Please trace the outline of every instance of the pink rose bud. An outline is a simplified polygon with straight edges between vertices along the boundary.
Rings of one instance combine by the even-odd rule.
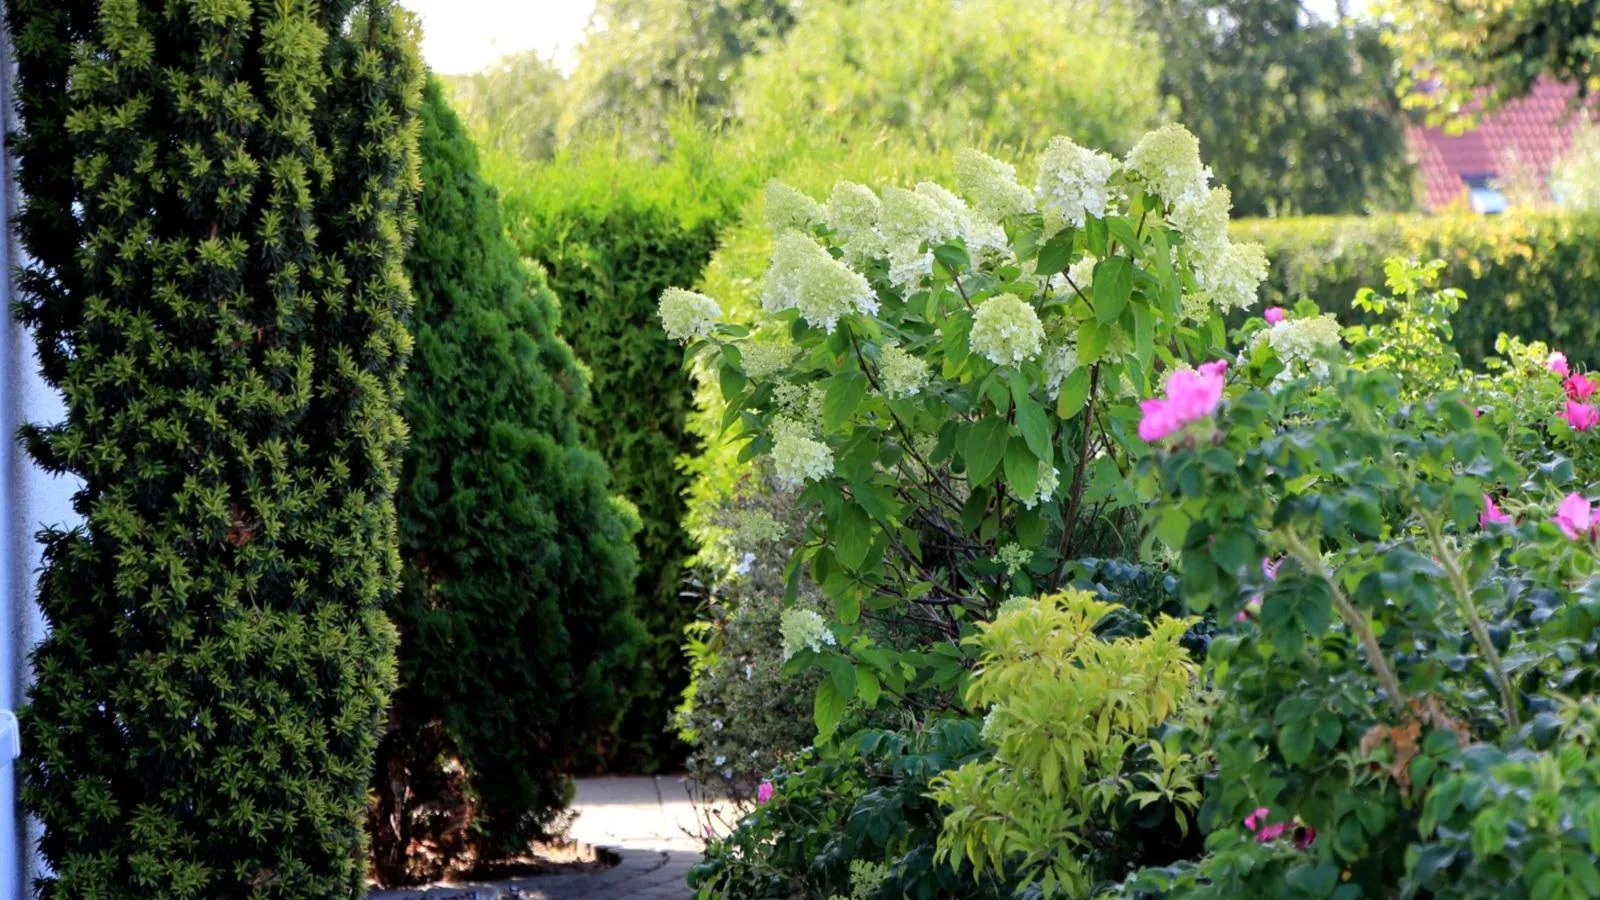
[[[1485,508],[1479,515],[1479,527],[1487,528],[1490,524],[1502,524],[1510,522],[1510,517],[1500,510],[1490,495],[1484,493],[1483,497]]]
[[[769,781],[764,780],[759,785],[756,794],[756,799],[759,804],[764,804],[770,801],[774,794],[774,785]]]
[[[1570,373],[1568,362],[1564,354],[1560,352],[1554,352],[1548,357],[1547,367],[1549,371],[1563,378],[1567,377]]]
[[[1287,314],[1283,308],[1279,307],[1269,307],[1264,312],[1263,317],[1269,325],[1275,325],[1284,320]]]

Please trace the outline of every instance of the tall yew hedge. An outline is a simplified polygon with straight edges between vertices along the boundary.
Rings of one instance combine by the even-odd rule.
[[[25,131],[14,142],[26,204],[18,225],[32,262],[22,276],[21,320],[35,329],[42,373],[66,398],[66,420],[27,429],[27,448],[43,468],[82,479],[75,501],[82,525],[47,532],[38,599],[51,630],[32,657],[37,676],[24,717],[23,798],[46,827],[40,847],[54,875],[39,886],[43,898],[354,898],[364,894],[362,826],[372,758],[395,673],[393,629],[382,612],[400,584],[393,497],[405,432],[399,413],[411,297],[403,265],[418,184],[415,111],[422,73],[409,16],[388,0],[8,0]]]
[[[399,628],[401,684],[375,775],[374,847],[378,873],[388,883],[436,877],[444,860],[494,857],[517,851],[546,831],[571,794],[566,772],[595,765],[634,687],[643,633],[631,612],[636,517],[608,493],[608,472],[598,455],[580,446],[578,416],[589,404],[587,377],[558,333],[559,308],[541,273],[525,265],[502,228],[496,193],[481,180],[475,148],[433,81],[429,81],[422,110],[423,189],[417,239],[408,261],[417,300],[414,322],[416,350],[408,376],[405,415],[412,430],[398,502],[405,586],[392,614]]]

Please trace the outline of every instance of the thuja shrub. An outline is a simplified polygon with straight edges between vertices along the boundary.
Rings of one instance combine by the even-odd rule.
[[[400,685],[374,777],[373,858],[385,882],[437,877],[447,867],[517,852],[548,832],[570,796],[569,772],[596,764],[628,701],[644,636],[631,611],[636,520],[630,509],[609,495],[606,465],[579,441],[578,417],[589,401],[587,377],[558,333],[560,308],[539,271],[526,266],[502,228],[496,192],[480,178],[476,150],[434,81],[428,82],[422,108],[422,191],[416,242],[406,261],[416,295],[415,342],[404,411],[411,433],[397,501],[405,586],[391,612],[400,632]]]
[[[361,824],[373,752],[394,678],[394,632],[382,611],[399,586],[393,497],[405,431],[399,412],[411,295],[402,265],[418,186],[415,108],[422,77],[410,16],[386,0],[261,3],[70,2],[10,0],[24,130],[14,142],[26,201],[18,225],[31,261],[21,279],[20,319],[35,330],[42,374],[66,399],[66,419],[26,429],[28,451],[44,469],[82,479],[74,502],[83,524],[46,532],[38,601],[51,630],[31,657],[37,678],[24,714],[23,799],[45,827],[39,847],[52,873],[37,886],[42,897],[360,897],[365,889]]]
[[[661,332],[654,318],[655,299],[667,285],[694,283],[708,260],[737,195],[737,178],[713,185],[704,148],[681,145],[671,158],[658,164],[617,158],[598,149],[570,154],[538,168],[501,160],[490,169],[494,181],[506,188],[503,206],[509,231],[520,253],[542,265],[564,309],[564,335],[591,375],[592,401],[579,413],[583,443],[602,452],[618,491],[635,505],[639,513],[637,607],[651,639],[642,659],[647,672],[610,762],[616,768],[651,769],[679,764],[685,750],[671,731],[671,711],[688,678],[679,646],[699,600],[684,590],[684,560],[691,550],[682,523],[688,477],[677,461],[698,451],[698,443],[685,424],[691,405],[691,384],[681,365],[681,353]]]

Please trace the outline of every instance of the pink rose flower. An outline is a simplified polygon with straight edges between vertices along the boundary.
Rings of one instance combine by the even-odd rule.
[[[1600,423],[1600,409],[1569,399],[1566,403],[1566,407],[1563,416],[1571,427],[1577,431],[1586,431]]]
[[[1585,401],[1596,391],[1596,384],[1585,375],[1580,373],[1571,375],[1564,380],[1563,385],[1569,398],[1575,401]]]
[[[1263,575],[1267,580],[1271,581],[1276,579],[1281,562],[1281,560],[1275,560],[1270,557],[1264,557],[1261,562],[1261,568]]]
[[[1500,510],[1490,495],[1484,493],[1483,497],[1485,508],[1479,515],[1479,527],[1486,528],[1491,524],[1502,524],[1510,522],[1510,517]]]
[[[1586,498],[1576,493],[1569,493],[1563,500],[1552,520],[1568,538],[1576,540],[1589,537],[1594,527],[1594,509]]]
[[[1263,317],[1269,325],[1275,325],[1284,320],[1287,314],[1283,308],[1279,307],[1269,307],[1264,312]]]
[[[1257,831],[1265,822],[1266,818],[1270,812],[1269,808],[1263,807],[1256,809],[1244,818],[1243,823],[1247,830],[1253,833]]]
[[[1548,357],[1547,367],[1549,371],[1563,378],[1567,377],[1570,373],[1569,365],[1564,354],[1560,352],[1554,352]]]
[[[1301,850],[1306,850],[1310,848],[1316,839],[1317,833],[1314,827],[1307,826],[1302,826],[1296,829],[1295,836],[1295,848]]]
[[[1182,429],[1186,425],[1212,415],[1220,404],[1225,384],[1226,361],[1219,360],[1204,364],[1195,370],[1180,370],[1173,373],[1169,380],[1164,397],[1147,399],[1140,404],[1142,416],[1138,431],[1141,439],[1151,443]]]
[[[764,780],[759,785],[756,793],[756,797],[758,804],[764,804],[770,801],[774,794],[774,786],[770,781]]]

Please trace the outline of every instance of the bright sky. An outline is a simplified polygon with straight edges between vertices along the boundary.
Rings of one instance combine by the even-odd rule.
[[[567,72],[571,68],[573,52],[580,41],[594,7],[594,0],[400,0],[421,17],[424,31],[423,54],[432,68],[443,75],[479,72],[503,56],[535,48]],[[1337,7],[1337,0],[1306,0],[1308,8],[1329,18]],[[1368,0],[1351,0],[1347,7],[1359,16],[1369,4]]]
[[[418,14],[422,21],[424,58],[435,71],[444,74],[461,74],[481,71],[502,56],[535,48],[565,69],[570,67],[572,52],[580,40],[594,6],[594,0],[401,0],[402,4]]]

